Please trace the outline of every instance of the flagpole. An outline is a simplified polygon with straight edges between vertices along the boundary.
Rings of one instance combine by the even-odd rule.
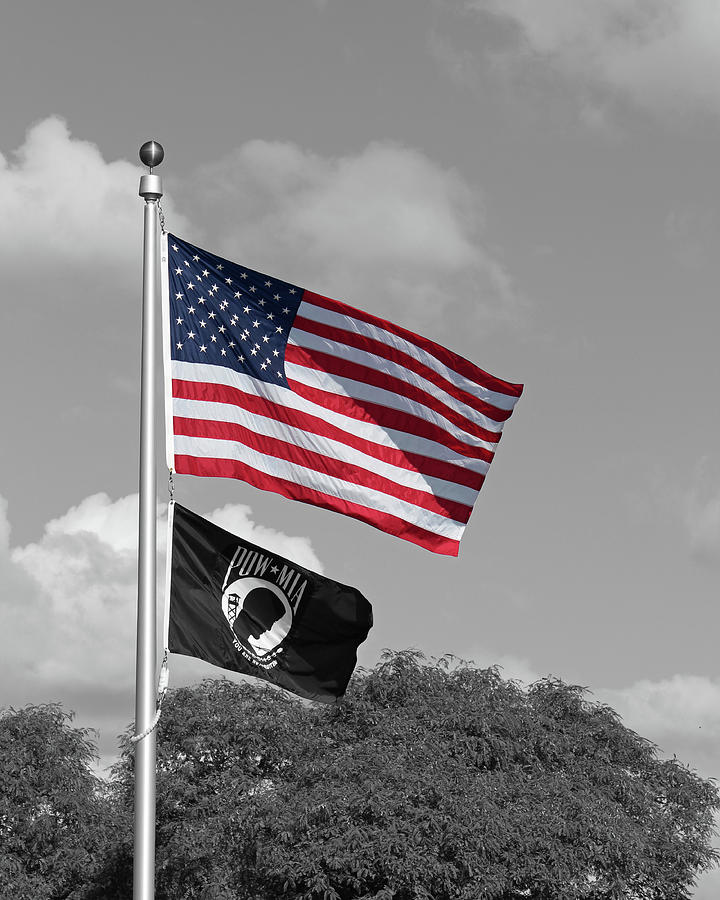
[[[155,412],[156,336],[158,301],[159,252],[158,247],[158,201],[163,195],[160,176],[152,174],[153,168],[161,163],[164,155],[163,146],[152,140],[140,147],[140,159],[151,171],[140,178],[139,195],[144,198],[143,286],[140,438],[138,596],[137,619],[135,721],[135,737],[140,736],[151,727],[156,705],[156,515],[157,501],[155,449]],[[155,778],[156,750],[154,729],[135,742],[135,791],[133,900],[154,900],[155,862]]]

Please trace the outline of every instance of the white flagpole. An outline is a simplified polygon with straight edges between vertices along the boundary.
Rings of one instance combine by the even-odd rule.
[[[159,176],[152,174],[153,168],[161,163],[164,156],[162,145],[150,140],[140,148],[140,159],[151,171],[140,178],[139,195],[145,199],[144,217],[140,455],[139,489],[140,493],[135,718],[135,737],[141,735],[152,726],[156,705],[156,514],[157,502],[155,446],[155,405],[156,343],[159,289],[158,202],[162,195],[162,184]],[[154,729],[135,742],[135,791],[133,900],[155,900],[155,781],[156,749]]]

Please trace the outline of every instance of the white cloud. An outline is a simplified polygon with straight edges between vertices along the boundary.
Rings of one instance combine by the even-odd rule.
[[[522,40],[515,46],[528,58],[541,58],[571,77],[584,79],[587,83],[609,87],[646,107],[682,109],[689,106],[720,111],[720,54],[716,51],[720,40],[720,6],[712,0],[545,0],[470,0],[467,6],[481,12],[490,13],[515,25]]]
[[[251,140],[225,158],[202,167],[170,189],[162,200],[168,229],[254,267],[420,329],[429,320],[446,320],[449,309],[462,307],[463,328],[516,317],[520,304],[511,278],[485,238],[484,208],[479,192],[452,169],[443,168],[417,150],[387,142],[372,143],[359,153],[323,158],[290,142]],[[6,260],[14,288],[43,306],[104,295],[110,311],[125,303],[129,285],[137,292],[141,254],[142,202],[137,193],[142,167],[125,160],[106,161],[97,145],[72,136],[64,119],[52,115],[30,128],[20,149],[0,158],[0,261]],[[181,197],[189,218],[177,212],[171,197]],[[48,272],[52,272],[52,290],[48,292]],[[106,273],[99,283],[95,273]]]
[[[690,540],[691,549],[696,558],[708,563],[717,563],[720,559],[720,487],[717,483],[713,486],[695,486],[688,491],[682,499],[681,512],[682,520]]]
[[[0,497],[0,573],[5,592],[0,607],[0,706],[59,700],[79,713],[81,723],[102,727],[114,738],[132,718],[136,618],[138,498],[136,494],[113,501],[105,493],[90,496],[61,516],[48,523],[39,541],[11,549],[5,500]],[[248,506],[227,506],[210,514],[209,518],[252,541],[317,570],[322,568],[307,538],[289,536],[254,524]],[[220,670],[189,664],[181,657],[172,657],[173,685],[209,675],[220,676]],[[158,627],[162,621],[166,516],[165,505],[158,510]],[[103,753],[112,753],[114,745],[103,742]]]
[[[643,679],[626,688],[600,691],[603,698],[621,714],[628,725],[638,732],[660,743],[677,738],[711,742],[714,746],[720,737],[720,682],[701,676],[686,674],[676,674],[670,678],[654,681]]]
[[[66,264],[106,266],[111,263],[128,268],[132,277],[137,278],[143,202],[138,193],[139,177],[145,169],[124,160],[106,162],[96,144],[72,137],[65,121],[56,115],[35,123],[28,131],[24,143],[10,158],[0,155],[0,256],[12,261],[16,270],[19,260],[32,258],[32,271],[57,264],[59,259]],[[172,217],[180,226],[185,221],[178,214],[173,212]],[[167,199],[162,203],[172,211],[172,203]]]
[[[294,537],[254,523],[251,518],[252,510],[247,506],[239,504],[230,504],[210,512],[206,517],[220,527],[249,541],[287,558],[322,575],[323,569],[321,561],[316,556],[308,539],[303,537]]]
[[[466,311],[503,317],[513,313],[516,299],[510,277],[483,240],[484,214],[481,196],[455,171],[442,168],[416,150],[391,143],[372,143],[359,153],[336,158],[319,156],[288,142],[255,140],[245,143],[229,157],[201,169],[193,186],[185,185],[200,219],[214,223],[218,251],[250,266],[391,318],[393,307],[411,307],[413,316],[425,319],[441,316],[454,302],[463,302]]]
[[[658,470],[650,474],[649,488],[651,501],[674,522],[691,555],[700,563],[712,566],[720,564],[720,467],[717,460],[710,457],[700,459],[684,483],[678,483],[677,476]]]

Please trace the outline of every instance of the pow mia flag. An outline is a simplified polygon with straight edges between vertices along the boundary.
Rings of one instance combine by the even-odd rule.
[[[171,506],[172,551],[170,577],[170,608],[168,643],[169,651],[198,658],[222,668],[264,679],[307,699],[334,702],[344,694],[357,660],[357,648],[367,636],[372,623],[372,607],[357,589],[331,580],[227,532],[175,502]]]

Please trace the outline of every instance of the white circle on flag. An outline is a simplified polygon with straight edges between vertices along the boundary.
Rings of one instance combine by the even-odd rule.
[[[279,646],[289,633],[293,619],[292,609],[286,596],[278,586],[266,580],[254,577],[242,577],[227,585],[222,595],[222,609],[235,637],[251,649],[256,656],[263,657]]]

